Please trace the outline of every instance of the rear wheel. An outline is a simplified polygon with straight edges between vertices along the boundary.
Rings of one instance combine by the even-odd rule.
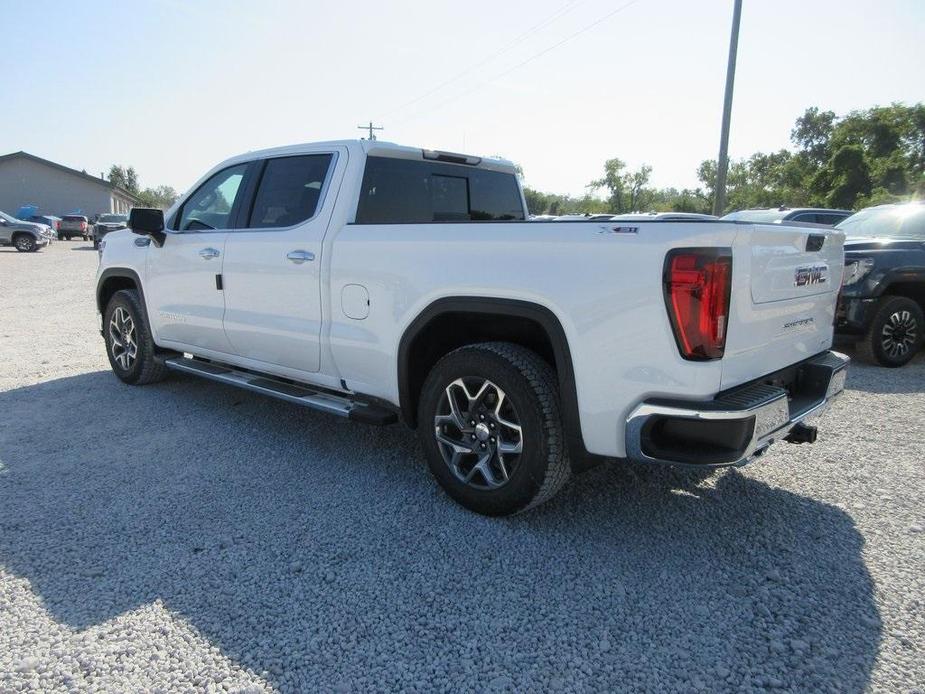
[[[555,373],[549,365],[532,351],[511,343],[491,342],[462,347],[445,356],[432,370],[423,386],[419,409],[419,434],[431,472],[448,494],[463,506],[478,513],[494,516],[513,514],[533,507],[551,498],[567,481],[570,471],[559,410],[559,397]]]
[[[922,309],[915,301],[906,297],[890,296],[882,299],[864,339],[859,346],[859,352],[866,361],[888,367],[899,367],[909,362],[922,346],[925,335],[925,320]]]
[[[114,373],[124,382],[136,385],[142,385],[163,380],[168,373],[162,361],[156,359],[156,349],[138,293],[134,290],[120,290],[114,294],[107,305],[104,315],[104,336],[109,362]]]
[[[29,234],[19,234],[13,237],[13,244],[18,252],[33,252],[38,248],[34,237]]]

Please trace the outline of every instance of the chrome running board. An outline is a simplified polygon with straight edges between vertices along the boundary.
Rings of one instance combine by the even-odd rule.
[[[394,423],[397,419],[396,413],[388,408],[352,399],[345,395],[328,392],[305,385],[279,379],[275,377],[236,369],[235,367],[200,359],[179,356],[166,359],[164,363],[169,369],[194,374],[215,381],[283,400],[298,405],[326,412],[365,423],[383,425]]]

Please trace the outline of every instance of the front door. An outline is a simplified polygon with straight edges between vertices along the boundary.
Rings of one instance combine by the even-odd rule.
[[[250,211],[239,215],[238,229],[228,234],[223,269],[225,304],[224,329],[236,355],[268,364],[306,372],[317,372],[320,367],[320,345],[322,321],[321,289],[321,265],[322,243],[333,209],[333,196],[325,196],[335,171],[342,173],[346,154],[329,151],[268,159],[254,173],[257,183]]]
[[[226,353],[233,352],[223,329],[224,300],[220,282],[227,238],[242,191],[248,164],[241,164],[224,169],[212,176],[192,194],[174,216],[162,247],[151,244],[148,249],[145,297],[151,322],[158,342],[174,348],[199,348]]]
[[[10,244],[12,240],[12,234],[15,224],[15,219],[0,213],[0,243],[6,244]]]

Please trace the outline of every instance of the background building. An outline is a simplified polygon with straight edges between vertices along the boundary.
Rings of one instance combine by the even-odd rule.
[[[37,208],[37,214],[83,214],[92,220],[96,215],[110,212],[127,213],[131,207],[139,204],[138,198],[128,191],[107,181],[21,151],[0,156],[0,209],[14,216],[20,207],[31,205]]]

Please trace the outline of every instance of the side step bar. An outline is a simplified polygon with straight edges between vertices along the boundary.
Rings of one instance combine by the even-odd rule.
[[[397,422],[397,414],[388,408],[353,400],[346,396],[274,378],[236,369],[232,367],[199,359],[179,356],[165,359],[164,364],[171,369],[200,376],[212,380],[266,395],[302,406],[326,412],[368,424],[385,425]]]

